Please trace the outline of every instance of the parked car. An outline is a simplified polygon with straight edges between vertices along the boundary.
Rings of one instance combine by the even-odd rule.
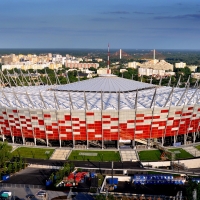
[[[38,192],[37,195],[38,197],[42,197],[46,196],[46,192],[42,190]]]
[[[7,197],[5,196],[11,197],[12,196],[12,192],[5,190],[4,190],[0,192],[0,197]]]
[[[28,194],[26,197],[29,199],[32,199],[36,197],[32,194]]]

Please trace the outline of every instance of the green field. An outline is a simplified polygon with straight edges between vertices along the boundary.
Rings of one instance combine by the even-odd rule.
[[[22,147],[18,148],[14,151],[12,153],[13,156],[20,156],[26,158],[30,158],[45,159],[49,159],[50,157],[54,151],[54,149],[50,149],[34,148],[25,147]]]
[[[121,160],[120,155],[118,151],[93,151],[77,150],[73,150],[68,159],[69,160],[74,161],[72,160],[83,161],[88,161],[86,160],[93,161],[98,161],[102,162],[107,161],[119,161]],[[86,155],[89,153],[89,154],[92,153],[90,154],[95,154],[97,155],[93,156]],[[79,154],[83,154],[84,155],[82,155]],[[86,154],[85,156],[84,154],[85,154]]]
[[[167,149],[170,151],[175,152],[173,151],[178,151],[181,153],[176,154],[176,160],[181,159],[193,158],[193,156],[191,154],[180,148],[175,148],[177,149]]]
[[[200,145],[194,147],[197,148],[199,151],[200,149]]]
[[[160,160],[161,152],[160,150],[149,150],[145,151],[139,151],[138,154],[141,161],[158,161]]]

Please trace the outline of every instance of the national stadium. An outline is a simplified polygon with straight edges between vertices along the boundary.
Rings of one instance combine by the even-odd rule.
[[[196,142],[199,140],[200,106],[200,92],[198,87],[190,88],[187,84],[185,88],[165,86],[160,86],[136,81],[122,78],[112,75],[106,75],[87,80],[61,85],[43,85],[7,87],[2,87],[0,91],[0,123],[1,139],[16,143],[20,142],[24,144],[55,146],[65,147],[68,146],[74,148],[78,146],[85,148],[97,147],[102,149],[112,147],[119,148],[125,145],[133,147],[139,142],[149,144],[150,142],[157,141],[164,145],[186,144],[190,142]]]

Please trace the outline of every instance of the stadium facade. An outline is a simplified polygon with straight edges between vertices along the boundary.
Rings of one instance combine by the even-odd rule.
[[[168,138],[172,138],[172,143],[178,143],[182,137],[183,139],[182,143],[186,143],[188,138],[192,138],[192,142],[196,141],[200,127],[200,96],[198,88],[191,88],[165,87],[134,81],[110,75],[63,85],[18,86],[16,87],[2,87],[0,91],[0,129],[3,140],[10,139],[13,143],[19,140],[25,144],[31,141],[35,145],[44,142],[47,146],[57,142],[58,146],[65,146],[68,144],[74,147],[79,144],[85,144],[86,149],[92,145],[104,148],[107,143],[113,143],[117,149],[120,147],[120,141],[130,141],[131,146],[135,146],[135,141],[142,140],[152,141],[159,139],[163,145]]]

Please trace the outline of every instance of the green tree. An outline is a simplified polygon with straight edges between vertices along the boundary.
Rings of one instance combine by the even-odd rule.
[[[100,195],[95,196],[95,200],[106,200],[106,196],[102,194],[98,194]]]
[[[200,200],[200,184],[198,184],[195,182],[191,180],[188,181],[188,186],[186,188],[186,192],[187,200],[193,200],[193,192],[196,188],[197,192],[197,200]]]
[[[12,158],[12,154],[11,153],[12,147],[10,145],[9,146],[7,142],[0,142],[0,167],[1,167],[8,161]]]

